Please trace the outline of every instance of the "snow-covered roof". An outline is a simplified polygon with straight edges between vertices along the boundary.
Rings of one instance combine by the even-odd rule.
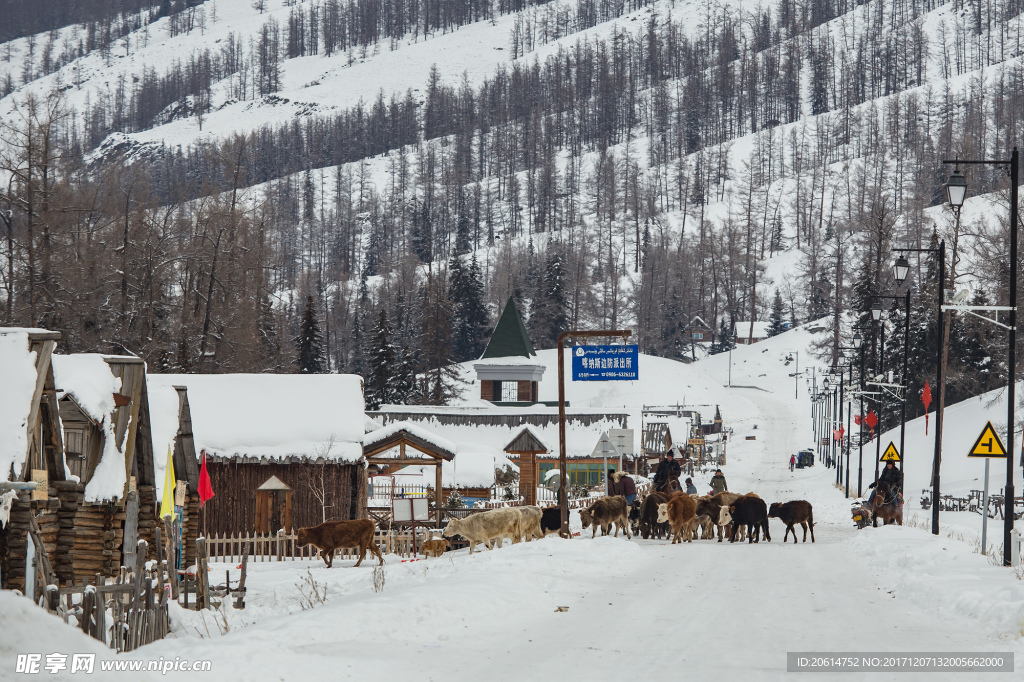
[[[197,455],[204,449],[210,457],[273,460],[291,458],[321,458],[353,462],[361,459],[365,417],[361,378],[355,375],[329,374],[222,374],[218,375],[152,374],[148,377],[151,392],[158,386],[186,386]]]
[[[383,423],[367,415],[364,415],[364,432],[369,433],[375,430],[382,428]]]
[[[11,479],[13,467],[14,478],[19,476],[27,454],[28,445],[27,430],[37,379],[36,352],[29,350],[28,333],[22,330],[0,329],[0,374],[3,378],[3,388],[0,392],[0,482]]]
[[[122,380],[114,374],[102,354],[77,354],[72,355],[52,355],[52,361],[55,384],[63,396],[70,396],[86,416],[99,426],[104,436],[101,457],[85,487],[85,500],[91,502],[116,499],[123,495],[127,476],[124,455],[118,448],[113,415],[115,409],[114,394],[122,391]]]
[[[86,415],[98,424],[111,414],[115,407],[113,395],[121,391],[121,379],[113,374],[103,355],[99,354],[86,353],[71,355],[52,355],[52,362],[56,388],[63,394],[71,396]]]
[[[418,439],[432,446],[443,453],[448,453],[454,456],[458,453],[458,448],[455,443],[424,427],[408,421],[398,421],[366,434],[363,440],[364,448],[372,447],[391,438],[403,430]],[[376,456],[381,457],[388,457],[387,452]],[[394,457],[399,456],[396,450]]]
[[[506,444],[503,450],[508,452],[510,448],[523,432],[526,432],[536,440],[538,444],[544,447],[548,453],[555,452],[544,436],[538,428],[530,424],[524,424],[518,429],[510,442]]]
[[[768,338],[768,334],[769,322],[763,322],[755,321],[753,324],[753,338],[758,339]],[[750,321],[742,321],[735,324],[735,332],[734,336],[741,339],[750,337]]]

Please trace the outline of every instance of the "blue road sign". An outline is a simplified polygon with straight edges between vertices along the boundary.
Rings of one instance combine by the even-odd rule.
[[[574,347],[572,355],[572,381],[582,381],[638,380],[638,345],[585,345]]]

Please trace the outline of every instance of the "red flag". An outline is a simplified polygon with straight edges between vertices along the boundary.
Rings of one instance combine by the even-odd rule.
[[[928,411],[932,398],[929,384],[927,381],[921,395],[921,400],[925,408],[926,428],[926,436],[928,431]]]
[[[205,448],[202,452],[203,457],[199,479],[198,488],[198,492],[200,499],[200,509],[210,499],[215,496],[207,468]]]

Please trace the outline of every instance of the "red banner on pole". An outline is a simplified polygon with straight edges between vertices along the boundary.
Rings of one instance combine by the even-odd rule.
[[[928,432],[928,422],[929,418],[928,411],[932,398],[929,382],[928,384],[927,380],[921,395],[921,400],[924,406],[926,422],[926,436]]]

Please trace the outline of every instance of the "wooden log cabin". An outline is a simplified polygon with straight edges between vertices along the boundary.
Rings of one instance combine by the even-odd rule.
[[[64,460],[69,479],[53,483],[60,504],[55,513],[40,516],[40,527],[56,528],[57,552],[52,561],[57,578],[64,583],[100,575],[111,576],[118,574],[125,552],[132,556],[138,539],[145,539],[153,548],[156,519],[154,462],[144,361],[137,357],[93,354],[53,355],[54,377],[59,390],[58,401],[65,446]]]
[[[0,531],[0,588],[23,590],[25,585],[26,536],[34,516],[42,512],[56,513],[59,503],[52,485],[64,480],[63,447],[51,357],[61,334],[41,329],[0,328],[0,374],[3,384],[0,406],[0,483],[36,481],[41,485],[37,491],[5,491],[6,486],[0,485],[0,494],[14,492],[8,521]],[[56,548],[57,535],[53,527],[44,527],[42,534],[45,546],[52,559]]]
[[[199,532],[205,535],[236,535],[251,533],[293,532],[296,527],[317,525],[325,520],[366,518],[366,485],[362,445],[365,418],[361,378],[355,375],[284,375],[262,374],[192,375],[150,375],[150,383],[186,389],[193,449],[201,460],[204,449],[214,495],[198,514]],[[274,505],[280,496],[282,506],[290,498],[290,513],[259,504]],[[290,496],[270,492],[290,488]],[[183,476],[176,464],[175,475]]]

